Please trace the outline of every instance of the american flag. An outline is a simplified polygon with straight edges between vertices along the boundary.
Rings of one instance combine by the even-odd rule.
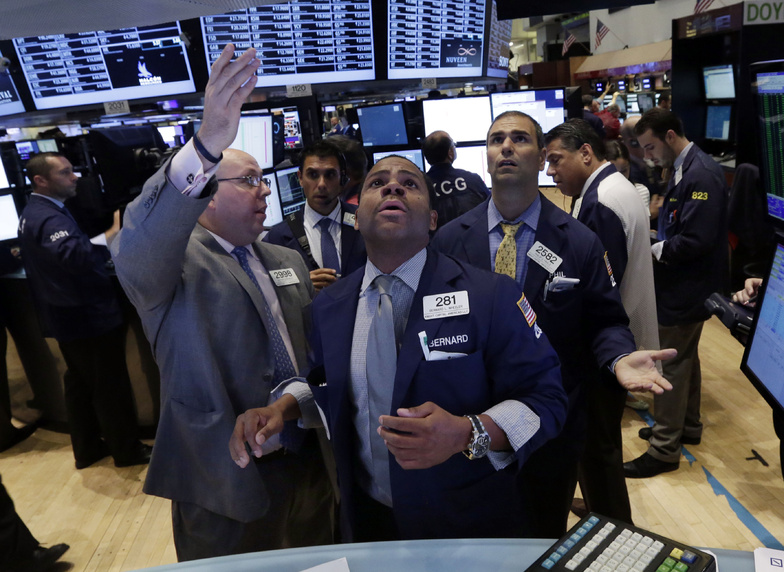
[[[524,316],[526,320],[529,325],[529,327],[533,327],[536,321],[536,315],[534,311],[527,300],[524,294],[522,294],[522,297],[518,300],[517,304]]]
[[[562,49],[562,56],[565,56],[569,49],[576,39],[574,35],[567,31],[566,32],[565,37]]]
[[[696,0],[694,11],[694,15],[702,12],[707,11],[712,4],[714,0]]]
[[[600,45],[602,40],[607,34],[610,31],[608,27],[599,20],[597,18],[597,23],[595,39],[595,46],[597,49]]]

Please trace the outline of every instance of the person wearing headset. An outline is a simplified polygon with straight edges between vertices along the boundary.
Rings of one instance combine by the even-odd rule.
[[[364,242],[360,234],[354,229],[355,207],[339,200],[348,176],[344,158],[337,146],[328,141],[320,141],[302,151],[298,176],[306,200],[305,207],[285,217],[284,221],[273,227],[263,240],[268,243],[280,245],[297,250],[302,256],[310,270],[310,277],[317,292],[335,282],[338,278],[364,266],[366,259]]]

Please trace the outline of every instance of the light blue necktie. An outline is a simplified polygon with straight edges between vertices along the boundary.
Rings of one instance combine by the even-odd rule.
[[[383,440],[377,433],[379,415],[390,415],[396,370],[397,354],[397,343],[395,331],[394,312],[391,294],[393,284],[397,277],[389,275],[378,275],[373,282],[379,293],[379,303],[369,329],[366,364],[370,440],[373,471],[372,477],[382,494],[386,496],[387,504],[391,507],[392,501],[389,467],[389,452]]]
[[[328,268],[335,269],[337,273],[340,273],[340,265],[337,251],[330,229],[332,221],[329,217],[324,217],[317,223],[321,230],[321,244],[322,268]]]

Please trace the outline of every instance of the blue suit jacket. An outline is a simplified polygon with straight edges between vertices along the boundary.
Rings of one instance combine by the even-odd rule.
[[[608,365],[619,355],[632,352],[636,349],[617,287],[611,283],[603,258],[604,250],[597,235],[540,194],[542,206],[535,239],[564,259],[557,271],[569,278],[578,278],[580,283],[576,289],[544,294],[545,285],[550,275],[544,268],[528,259],[528,269],[523,289],[535,312],[539,323],[561,359],[564,386],[570,397],[570,408],[578,402],[581,384],[599,375],[598,366]],[[432,242],[434,248],[480,268],[491,270],[487,221],[487,202],[438,230]]]
[[[521,291],[511,279],[477,270],[430,250],[412,306],[399,355],[391,411],[431,401],[453,414],[479,413],[506,399],[520,400],[540,416],[540,429],[516,454],[519,467],[538,446],[558,433],[565,417],[566,398],[560,384],[557,357],[543,334],[538,337],[517,306]],[[406,538],[508,536],[523,512],[516,505],[515,464],[497,472],[487,458],[471,461],[457,453],[440,465],[424,470],[403,470],[390,454],[391,482],[394,512],[401,535]],[[353,493],[355,472],[359,466],[350,398],[350,351],[363,272],[357,272],[322,291],[313,304],[312,369],[309,377],[315,396],[327,418],[336,459],[341,493],[342,532],[350,542],[353,534]],[[470,314],[440,319],[423,319],[423,296],[464,290],[469,292]],[[438,350],[465,353],[465,357],[443,361],[425,361],[418,336],[424,330],[433,347],[439,342]]]
[[[104,265],[110,257],[107,247],[94,245],[66,210],[46,198],[32,195],[20,218],[19,236],[25,268],[32,291],[44,335],[65,341],[101,335],[119,326],[123,320],[115,288]]]
[[[702,321],[710,317],[703,303],[713,292],[726,290],[728,274],[727,201],[728,191],[722,168],[695,145],[689,151],[682,166],[682,176],[677,185],[670,183],[658,219],[659,238],[665,240],[661,260],[654,263],[654,272],[659,323],[666,326]]]
[[[367,258],[364,241],[360,233],[351,225],[343,223],[343,213],[347,212],[352,214],[356,212],[357,206],[341,202],[341,243],[340,247],[341,263],[340,273],[345,276],[357,269],[364,266]],[[271,228],[268,234],[264,237],[263,241],[293,249],[299,252],[310,271],[318,268],[311,264],[287,222],[283,221]],[[300,223],[304,221],[304,207],[295,213]]]

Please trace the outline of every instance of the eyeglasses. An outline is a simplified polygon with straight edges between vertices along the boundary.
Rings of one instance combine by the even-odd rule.
[[[255,188],[260,186],[263,182],[265,186],[270,187],[272,181],[267,177],[261,177],[250,175],[251,176],[237,177],[231,178],[217,179],[218,182],[229,181],[243,181],[247,186]]]

